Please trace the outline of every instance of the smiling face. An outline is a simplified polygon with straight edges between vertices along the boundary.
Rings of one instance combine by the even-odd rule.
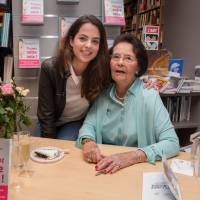
[[[110,61],[111,67],[111,72],[112,78],[116,83],[118,85],[124,85],[129,87],[132,84],[136,77],[135,78],[136,71],[137,73],[139,69],[138,64],[135,53],[134,53],[132,45],[126,42],[119,42],[113,49],[113,50],[111,58],[111,63]]]
[[[86,68],[90,61],[94,59],[97,55],[99,50],[100,38],[100,33],[97,27],[94,25],[90,23],[86,23],[82,25],[78,32],[75,36],[74,39],[70,40],[70,44],[73,49],[73,51],[74,57],[72,62],[75,72],[80,75]]]

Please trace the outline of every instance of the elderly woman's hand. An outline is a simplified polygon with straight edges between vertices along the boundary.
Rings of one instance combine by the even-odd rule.
[[[82,148],[83,155],[84,159],[85,160],[90,163],[96,163],[100,161],[101,159],[105,157],[105,156],[102,155],[98,146],[95,141],[92,141],[91,139],[91,141],[84,144]]]
[[[99,161],[95,167],[97,171],[100,171],[105,174],[109,173],[111,174],[116,172],[121,169],[132,165],[137,163],[144,162],[147,160],[146,154],[141,150],[136,150],[138,151],[134,151],[116,154],[111,155],[104,158]]]

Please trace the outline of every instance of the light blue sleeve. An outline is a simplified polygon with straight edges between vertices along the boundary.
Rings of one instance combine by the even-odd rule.
[[[178,154],[180,148],[179,143],[179,141],[173,126],[170,120],[168,112],[163,104],[163,103],[159,95],[160,94],[157,94],[156,101],[154,105],[154,111],[153,118],[154,128],[156,140],[156,143],[150,145],[143,148],[141,148],[146,154],[149,162],[151,163],[155,163],[155,161],[160,159],[164,155],[168,158],[175,156]]]
[[[81,148],[81,142],[83,138],[90,138],[95,141],[96,141],[96,136],[97,120],[97,101],[99,100],[96,100],[92,106],[87,114],[87,115],[81,128],[79,131],[79,134],[76,142],[76,146],[80,148]]]

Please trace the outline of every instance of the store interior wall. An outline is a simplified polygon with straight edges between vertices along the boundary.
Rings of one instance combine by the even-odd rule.
[[[99,19],[103,20],[102,6],[103,0],[82,0],[76,5],[65,5],[57,4],[55,0],[44,0],[44,25],[22,25],[21,22],[22,4],[22,0],[12,0],[13,29],[13,43],[14,65],[14,74],[16,82],[19,86],[22,86],[30,89],[30,93],[28,95],[25,100],[31,107],[29,114],[32,121],[32,125],[29,130],[34,131],[34,128],[37,121],[37,116],[38,88],[38,81],[40,69],[22,69],[17,66],[18,60],[18,42],[20,38],[38,38],[40,42],[40,57],[41,61],[48,57],[56,55],[59,42],[59,17],[77,17],[81,16],[85,14],[92,14],[99,18]],[[120,34],[120,27],[115,25],[105,25],[108,40],[109,39],[115,39],[116,35]]]
[[[172,54],[174,58],[180,58],[184,59],[184,75],[194,79],[194,65],[200,65],[200,7],[200,0],[166,0],[164,10],[164,30],[163,47],[169,50]]]

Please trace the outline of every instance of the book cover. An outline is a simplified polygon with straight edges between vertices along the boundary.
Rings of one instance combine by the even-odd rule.
[[[24,24],[43,24],[44,22],[44,0],[23,0],[22,5],[22,15],[21,22]]]
[[[172,75],[180,77],[182,75],[183,71],[184,63],[183,59],[169,59],[169,63],[168,70],[170,75]]]
[[[39,39],[19,39],[18,43],[19,47],[18,52],[18,67],[23,68],[39,68],[40,66],[40,54],[39,43]]]
[[[10,82],[12,78],[13,68],[13,57],[10,55],[6,56],[4,58],[4,72],[3,81],[4,83],[8,83]]]
[[[0,199],[3,200],[8,200],[9,184],[9,175],[11,160],[10,162],[11,154],[11,142],[13,142],[9,139],[1,139],[0,142]]]
[[[103,2],[104,8],[103,6],[104,14],[104,23],[107,24],[121,25],[125,25],[124,10],[124,5],[123,0],[104,0]]]
[[[11,17],[11,13],[4,13],[3,20],[2,28],[1,37],[1,46],[4,47],[8,47],[9,41],[10,25]]]
[[[161,50],[147,50],[149,63],[148,65],[147,74],[154,75],[158,75],[167,74],[168,72],[168,66],[169,58],[170,56],[168,51],[164,49],[159,49]]]
[[[158,50],[159,42],[159,31],[160,27],[159,26],[155,26],[148,25],[144,26],[143,27],[143,35],[142,40],[144,45],[147,50]]]
[[[72,24],[77,18],[73,17],[60,17],[59,20],[59,34],[60,42],[62,45],[65,36],[67,33],[67,32]]]

